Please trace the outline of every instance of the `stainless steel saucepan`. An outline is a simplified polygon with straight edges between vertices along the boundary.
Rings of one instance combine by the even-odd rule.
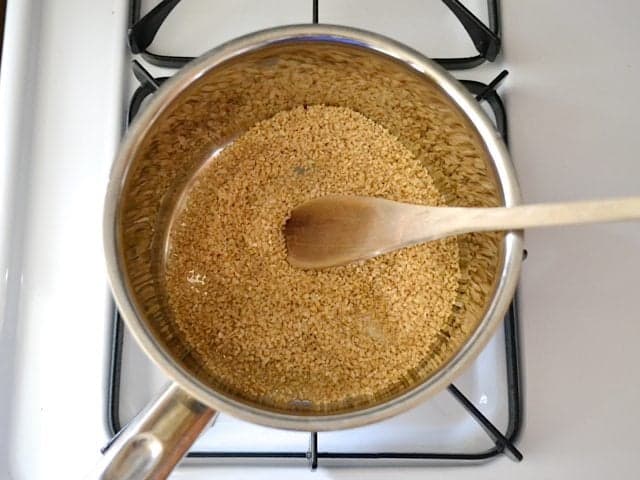
[[[164,247],[173,208],[190,177],[210,154],[259,121],[302,104],[341,105],[360,112],[388,129],[421,159],[449,204],[464,206],[517,205],[520,201],[519,190],[506,147],[483,111],[462,85],[435,63],[407,47],[382,36],[351,28],[323,25],[304,25],[271,29],[233,40],[194,60],[161,87],[127,132],[113,166],[104,208],[104,243],[110,283],[117,306],[137,343],[174,383],[143,411],[119,435],[107,451],[98,474],[100,478],[165,478],[218,411],[271,427],[315,431],[353,427],[378,421],[406,410],[444,388],[477,356],[502,320],[516,287],[522,256],[522,233],[475,234],[459,238],[462,273],[465,277],[454,314],[466,337],[460,345],[441,345],[449,353],[442,365],[367,403],[315,409],[313,405],[299,406],[295,402],[279,407],[260,404],[238,392],[231,392],[204,371],[198,360],[183,343],[167,306],[163,283]],[[407,125],[420,126],[419,135],[406,136]]]

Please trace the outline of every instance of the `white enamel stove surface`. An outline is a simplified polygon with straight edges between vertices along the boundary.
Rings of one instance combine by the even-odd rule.
[[[9,2],[0,87],[0,479],[78,478],[90,469],[107,437],[104,418],[110,304],[103,266],[100,223],[104,186],[120,134],[126,89],[131,81],[125,53],[126,1],[53,0],[43,5],[34,1]],[[640,324],[636,305],[640,239],[638,223],[530,232],[525,240],[531,255],[523,271],[521,315],[526,366],[527,424],[519,445],[526,459],[518,465],[504,458],[476,467],[323,468],[312,474],[303,466],[182,466],[173,476],[182,479],[229,478],[419,478],[484,479],[516,476],[522,479],[555,478],[634,478],[638,443],[640,391],[638,376]],[[457,75],[488,81],[504,66],[512,72],[500,91],[507,103],[512,151],[527,201],[536,201],[639,194],[640,165],[637,108],[640,103],[640,59],[638,55],[640,6],[634,2],[568,1],[519,2],[503,0],[504,53],[499,62]],[[320,21],[352,24],[393,36],[434,57],[472,53],[459,27],[445,19],[446,12],[438,2],[321,1]],[[260,27],[310,20],[310,2],[278,2],[278,7],[252,8],[253,2],[211,2],[184,0],[159,36],[155,49],[161,53],[199,53],[207,47],[199,35],[208,30],[210,45]],[[359,432],[331,434],[320,449],[393,447],[410,451],[415,440],[428,449],[436,441],[419,431],[427,417],[432,432],[447,423],[459,426],[444,433],[454,437],[478,428],[445,393],[432,402],[392,421]],[[250,437],[255,448],[274,448],[272,444],[306,447],[307,435],[277,433],[223,419],[200,442],[222,442],[221,449],[244,448],[243,440]],[[499,368],[498,339],[457,384],[489,415],[501,415],[494,407],[500,386],[477,382],[481,364]],[[135,361],[139,373],[125,369],[125,384],[136,386],[123,401],[123,418],[134,412],[163,381],[146,363]],[[180,9],[196,23],[178,34]],[[482,13],[482,0],[468,4]],[[138,354],[135,349],[127,349],[128,361]]]

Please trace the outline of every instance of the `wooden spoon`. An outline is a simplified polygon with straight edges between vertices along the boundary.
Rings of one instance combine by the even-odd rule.
[[[339,195],[323,197],[309,201],[293,209],[284,229],[289,264],[302,268],[324,268],[370,258],[405,247],[454,235],[472,232],[507,230],[538,227],[640,219],[640,197],[569,203],[554,203],[495,208],[434,207],[402,203],[373,197]]]

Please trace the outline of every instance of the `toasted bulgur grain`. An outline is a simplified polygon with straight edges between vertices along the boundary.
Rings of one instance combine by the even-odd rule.
[[[199,360],[208,375],[232,392],[241,392],[246,398],[277,407],[306,402],[316,408],[376,397],[394,388],[426,364],[431,371],[441,365],[440,344],[461,333],[450,320],[458,292],[460,274],[458,242],[453,238],[409,248],[368,261],[319,271],[295,269],[287,263],[282,227],[292,207],[312,198],[329,194],[353,194],[379,196],[400,201],[437,205],[445,204],[423,165],[388,131],[355,111],[340,107],[304,105],[256,124],[203,166],[186,189],[170,230],[166,267],[166,287],[171,313],[185,344]]]

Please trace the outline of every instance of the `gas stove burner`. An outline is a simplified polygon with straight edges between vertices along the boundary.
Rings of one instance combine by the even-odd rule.
[[[412,464],[419,462],[475,463],[504,454],[516,461],[521,461],[522,455],[515,445],[521,429],[522,409],[518,314],[517,304],[514,300],[505,318],[503,331],[499,333],[478,360],[481,365],[424,405],[393,419],[350,431],[310,433],[271,430],[221,415],[214,429],[204,433],[188,454],[187,459],[209,460],[212,465],[223,459],[231,459],[237,462],[263,460],[305,462],[314,470],[319,463],[375,464],[380,461],[391,461]],[[153,395],[164,379],[137,348],[114,307],[107,413],[110,432],[114,437],[122,427]],[[129,100],[128,120],[129,124],[144,106],[145,101],[175,71],[194,57],[155,54],[149,49],[165,21],[170,17],[181,0],[164,0],[140,17],[140,0],[133,0],[130,18],[129,39],[132,53],[139,55],[132,63],[132,72],[138,83]],[[488,27],[458,0],[441,1],[462,25],[478,52],[473,56],[435,59],[444,67],[451,70],[468,69],[495,59],[501,48],[499,0],[487,0]],[[507,118],[503,103],[496,89],[508,72],[503,71],[487,84],[470,80],[461,81],[493,118],[498,132],[508,141]],[[310,20],[315,24],[324,16],[318,0],[309,3]],[[169,69],[156,77],[148,71],[151,67]],[[352,438],[360,433],[360,440],[354,442]],[[139,379],[149,380],[148,386]],[[495,411],[503,412],[502,418]]]

